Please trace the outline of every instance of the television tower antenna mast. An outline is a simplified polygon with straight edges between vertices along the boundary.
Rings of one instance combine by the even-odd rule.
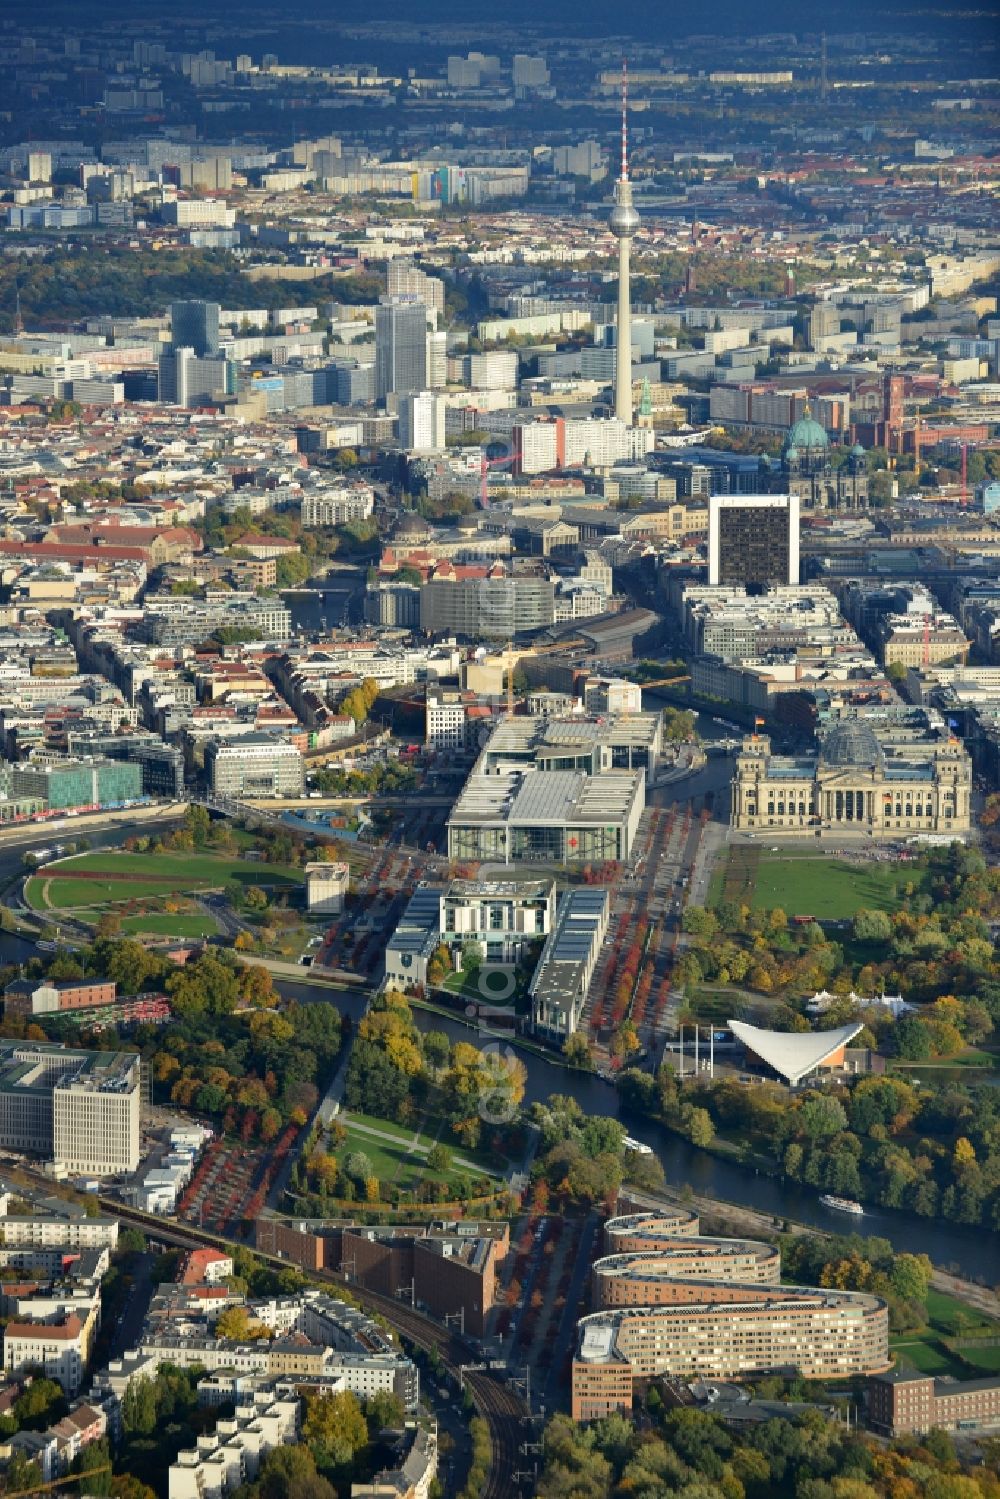
[[[633,205],[632,188],[628,171],[627,111],[628,106],[627,61],[623,59],[622,80],[621,166],[615,194],[616,200],[609,219],[610,232],[618,239],[618,268],[619,272],[615,378],[615,416],[628,426],[632,426],[631,334],[630,244],[639,226],[639,216]]]

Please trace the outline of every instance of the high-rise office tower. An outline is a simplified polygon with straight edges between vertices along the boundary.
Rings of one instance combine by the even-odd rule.
[[[198,358],[217,356],[219,349],[219,325],[220,307],[217,303],[202,301],[184,301],[171,304],[171,343],[174,348],[191,348]]]
[[[382,303],[376,309],[376,357],[375,362],[376,398],[382,400],[390,393],[410,393],[427,389],[428,384],[427,371],[427,309],[424,303],[411,299],[400,298]]]
[[[427,333],[427,384],[430,389],[445,389],[447,385],[447,333],[443,330]]]
[[[799,584],[799,498],[795,494],[780,496],[745,496],[733,497],[711,496],[709,500],[709,582],[711,586],[730,585],[758,589]]]
[[[630,269],[630,243],[639,226],[639,216],[633,205],[632,189],[628,174],[627,129],[627,67],[623,62],[622,96],[621,171],[616,187],[616,202],[609,218],[609,226],[619,245],[618,256],[619,276],[616,345],[617,350],[615,380],[615,416],[628,425],[632,425]]]
[[[430,390],[414,394],[403,395],[399,403],[399,434],[400,446],[410,452],[433,452],[442,450],[446,447],[445,399]]]
[[[445,309],[445,285],[440,278],[426,274],[409,259],[398,257],[389,262],[387,274],[387,293],[390,298],[412,297],[424,302],[426,306],[436,312],[439,318],[443,318]]]

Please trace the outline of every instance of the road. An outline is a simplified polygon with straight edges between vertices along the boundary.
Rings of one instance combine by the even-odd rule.
[[[153,1293],[156,1288],[151,1277],[157,1256],[147,1251],[133,1256],[129,1270],[132,1280],[124,1310],[115,1329],[109,1354],[110,1358],[121,1357],[124,1353],[137,1347]]]

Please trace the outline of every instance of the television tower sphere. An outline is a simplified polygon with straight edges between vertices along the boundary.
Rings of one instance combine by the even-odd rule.
[[[616,202],[609,215],[609,226],[613,235],[620,239],[629,239],[636,234],[640,225],[640,218],[638,212],[631,203]]]

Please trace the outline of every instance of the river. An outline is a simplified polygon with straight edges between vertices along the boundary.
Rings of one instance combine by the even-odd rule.
[[[756,1174],[697,1148],[654,1121],[627,1119],[630,1134],[655,1150],[671,1187],[690,1186],[696,1193],[835,1232],[887,1237],[899,1251],[925,1252],[935,1264],[975,1281],[994,1283],[997,1277],[997,1236],[985,1231],[872,1207],[859,1220],[823,1208],[815,1191],[789,1182]],[[521,1053],[527,1067],[526,1104],[546,1100],[556,1092],[573,1096],[586,1114],[619,1116],[617,1089],[595,1076],[574,1072],[527,1049]],[[276,985],[285,996],[309,1002],[331,1002],[356,1021],[365,1012],[365,993],[327,990],[290,980]],[[417,1009],[413,1012],[420,1030],[442,1029],[452,1041],[490,1040],[465,1023]],[[10,934],[0,932],[0,963],[19,964],[35,955],[34,945]],[[136,830],[130,826],[86,835],[94,847],[114,843]],[[0,849],[0,880],[6,880],[21,864],[21,850]],[[67,838],[65,832],[34,840],[39,844]]]
[[[897,1250],[927,1254],[934,1264],[974,1281],[992,1284],[997,1280],[997,1237],[981,1229],[924,1219],[912,1214],[870,1207],[860,1219],[827,1209],[819,1202],[816,1190],[756,1173],[695,1147],[654,1121],[626,1118],[630,1134],[653,1149],[664,1168],[667,1183],[673,1188],[690,1186],[696,1195],[714,1198],[835,1233],[857,1233],[865,1237],[877,1236],[889,1239]],[[556,1093],[572,1095],[587,1115],[619,1116],[619,1097],[614,1086],[593,1075],[571,1071],[526,1049],[520,1053],[527,1067],[525,1103],[543,1102]],[[417,1009],[413,1012],[420,1031],[441,1030],[453,1041],[489,1041],[461,1022]],[[357,1020],[364,1012],[366,997],[358,993],[338,993],[330,998],[342,1011]],[[285,996],[316,1001],[318,989],[284,980],[277,985]]]

